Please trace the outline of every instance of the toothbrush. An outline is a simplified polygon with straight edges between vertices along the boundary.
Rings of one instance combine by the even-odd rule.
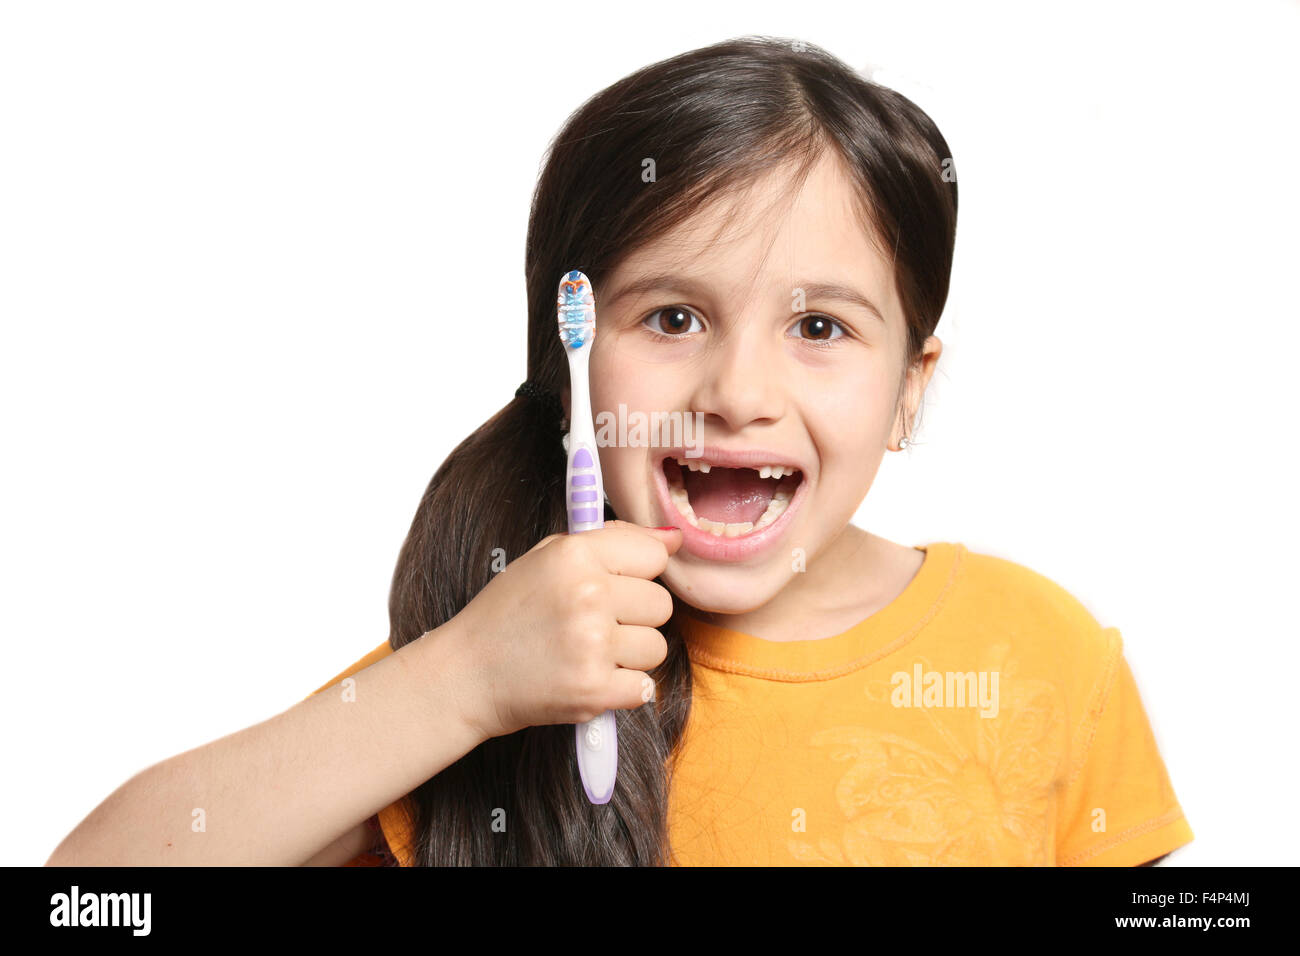
[[[595,335],[595,301],[589,280],[581,271],[566,272],[560,283],[557,306],[560,339],[568,356],[571,388],[571,408],[565,488],[569,534],[603,528],[604,493],[589,394],[589,359]],[[607,804],[613,793],[617,771],[617,728],[613,710],[608,710],[592,720],[574,726],[578,765],[586,795],[592,804]]]

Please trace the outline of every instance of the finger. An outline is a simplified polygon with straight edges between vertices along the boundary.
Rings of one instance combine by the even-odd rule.
[[[619,624],[657,627],[667,622],[673,613],[673,598],[668,590],[654,581],[637,577],[621,575],[611,575],[606,580],[610,589],[610,596]]]
[[[607,708],[630,710],[638,708],[654,700],[657,690],[655,682],[649,675],[640,670],[620,668],[611,676]]]
[[[682,545],[684,537],[679,526],[653,527],[640,526],[634,523],[617,520],[606,523],[606,527],[612,526],[635,530],[649,534],[656,539],[663,542],[670,555],[676,552]]]
[[[644,671],[649,671],[661,664],[667,655],[667,642],[661,632],[654,627],[621,625],[616,627],[612,636],[615,662],[620,668]]]
[[[670,555],[680,547],[682,536],[680,529],[669,530],[649,529],[625,523],[612,524],[604,528],[584,533],[591,536],[591,543],[597,557],[610,573],[649,579],[659,576],[666,568]]]
[[[556,540],[567,536],[561,532],[556,534],[552,534],[542,538],[525,553],[530,553],[534,551],[539,550]]]

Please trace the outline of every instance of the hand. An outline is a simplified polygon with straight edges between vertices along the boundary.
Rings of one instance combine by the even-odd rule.
[[[682,543],[682,531],[650,529],[617,520],[593,531],[547,536],[501,571],[449,624],[467,664],[466,720],[487,738],[508,734],[528,726],[587,722],[612,708],[633,709],[653,698],[653,682],[646,672],[665,660],[668,645],[657,628],[668,621],[674,608],[671,593],[655,581]]]

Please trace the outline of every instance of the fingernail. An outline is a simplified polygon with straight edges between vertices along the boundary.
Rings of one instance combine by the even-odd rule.
[[[655,528],[655,530],[680,530],[679,526],[664,526]]]

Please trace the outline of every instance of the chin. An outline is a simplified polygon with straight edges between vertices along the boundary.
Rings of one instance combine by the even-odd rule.
[[[678,599],[700,611],[728,615],[747,613],[765,605],[782,590],[789,579],[768,581],[755,580],[755,572],[751,567],[746,569],[709,566],[692,561],[682,566],[675,556],[662,579]]]

